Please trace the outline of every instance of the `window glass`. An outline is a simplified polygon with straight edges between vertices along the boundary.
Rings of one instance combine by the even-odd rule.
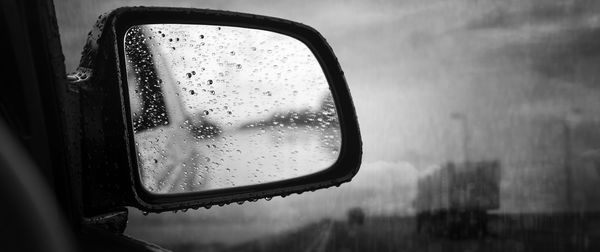
[[[327,1],[152,1],[78,1],[56,0],[55,3],[67,68],[75,70],[86,35],[100,13],[122,6],[153,5],[221,9],[275,16],[305,23],[319,30],[332,46],[344,70],[356,107],[364,144],[363,165],[353,181],[338,187],[254,202],[181,212],[144,215],[139,210],[131,209],[126,234],[178,251],[277,251],[286,250],[369,251],[477,250],[486,251],[598,251],[600,185],[600,54],[600,4],[596,1],[540,0],[500,1],[485,0]]]

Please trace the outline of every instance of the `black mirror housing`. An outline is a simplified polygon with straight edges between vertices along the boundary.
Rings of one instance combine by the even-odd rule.
[[[355,110],[343,72],[332,50],[325,40],[316,30],[303,24],[276,18],[232,12],[198,9],[145,7],[128,7],[118,9],[101,16],[89,35],[77,73],[71,76],[70,83],[74,93],[78,94],[78,107],[81,117],[77,124],[82,137],[80,145],[83,158],[80,171],[84,214],[90,216],[110,211],[123,206],[131,206],[149,212],[155,212],[220,205],[275,196],[282,196],[325,188],[350,181],[360,167],[362,155],[362,142]],[[328,82],[336,107],[339,118],[342,140],[339,159],[328,169],[306,176],[263,184],[230,188],[220,190],[162,195],[149,193],[141,184],[133,135],[133,127],[129,102],[126,68],[123,38],[130,27],[137,25],[158,24],[202,24],[241,27],[272,31],[296,38],[308,46],[320,63]]]

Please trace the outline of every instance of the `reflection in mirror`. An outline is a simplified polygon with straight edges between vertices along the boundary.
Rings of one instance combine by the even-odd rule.
[[[341,134],[335,106],[328,83],[319,63],[308,47],[297,39],[273,32],[245,28],[205,25],[156,24],[131,27],[125,35],[125,52],[131,113],[140,174],[143,186],[150,192],[160,194],[202,191],[252,185],[283,180],[311,174],[327,169],[338,159],[341,143]]]

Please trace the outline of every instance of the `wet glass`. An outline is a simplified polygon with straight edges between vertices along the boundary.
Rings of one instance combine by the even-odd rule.
[[[305,2],[295,1],[179,1],[171,6],[234,10],[275,15],[314,26],[327,38],[345,71],[359,118],[364,145],[363,165],[353,181],[340,186],[286,197],[185,212],[142,215],[141,211],[131,207],[126,234],[177,251],[271,251],[294,250],[351,251],[600,251],[600,93],[600,42],[600,1],[531,0],[511,1],[360,1],[328,1]],[[103,2],[54,0],[68,69],[76,68],[92,17],[117,6],[139,5],[136,1],[108,0]],[[424,207],[441,208],[427,202],[443,200],[455,195],[465,203],[486,203],[471,195],[491,200],[485,211],[465,211],[465,204],[451,212],[428,212]],[[449,186],[443,178],[461,178],[452,190],[426,190],[433,185]],[[492,172],[470,173],[484,169],[489,167]]]
[[[252,185],[284,180],[311,174],[327,169],[337,160],[341,144],[341,134],[335,106],[327,80],[318,61],[308,47],[297,39],[274,32],[246,28],[206,25],[153,24],[130,27],[124,39],[128,80],[130,108],[134,127],[134,136],[142,185],[150,192],[160,194],[194,192]]]

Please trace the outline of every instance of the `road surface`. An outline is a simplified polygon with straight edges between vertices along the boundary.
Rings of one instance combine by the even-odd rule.
[[[490,236],[479,238],[469,238],[453,239],[425,234],[417,234],[414,218],[406,217],[374,217],[368,218],[363,225],[351,225],[344,221],[324,220],[318,223],[308,225],[290,233],[273,236],[228,248],[223,248],[222,251],[284,251],[288,252],[297,251],[433,251],[582,251],[600,251],[600,218],[596,216],[586,217],[550,215],[505,215],[493,217],[490,226]]]

